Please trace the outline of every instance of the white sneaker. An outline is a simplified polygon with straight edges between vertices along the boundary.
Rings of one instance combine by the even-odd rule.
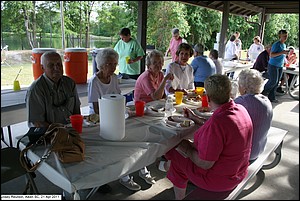
[[[141,189],[141,186],[133,181],[133,177],[132,177],[127,181],[124,182],[121,178],[119,181],[122,185],[131,190],[137,191]]]
[[[139,171],[139,176],[146,181],[146,183],[150,184],[151,185],[156,183],[156,182],[152,176],[151,177],[150,170],[148,173],[144,174],[141,173],[141,171]]]

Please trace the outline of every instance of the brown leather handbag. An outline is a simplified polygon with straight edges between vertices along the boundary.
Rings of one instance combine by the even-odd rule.
[[[48,158],[51,153],[54,152],[62,163],[66,163],[79,162],[84,160],[85,152],[85,145],[79,134],[76,130],[71,127],[69,128],[62,124],[58,123],[52,123],[48,128],[44,135],[41,136],[35,143],[28,146],[21,151],[20,156],[20,161],[22,165],[27,171],[31,172],[35,171],[40,163]],[[28,149],[33,149],[35,146],[44,144],[46,149],[48,149],[42,157],[35,164],[31,164],[27,156]]]

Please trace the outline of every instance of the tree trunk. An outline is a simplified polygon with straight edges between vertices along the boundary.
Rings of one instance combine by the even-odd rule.
[[[33,39],[33,43],[35,47],[37,46],[37,42],[36,35],[37,34],[36,31],[36,14],[35,9],[36,1],[32,1],[33,7],[33,11],[32,26],[32,31]]]
[[[80,12],[79,10],[80,14],[80,23],[79,38],[79,47],[82,47],[82,27],[81,29],[82,25],[81,27],[82,21],[82,5],[80,0]]]
[[[30,46],[33,50],[34,46],[31,35],[29,31],[29,21],[26,10],[25,8],[22,8],[24,15],[25,29],[27,38],[29,42],[29,43]]]

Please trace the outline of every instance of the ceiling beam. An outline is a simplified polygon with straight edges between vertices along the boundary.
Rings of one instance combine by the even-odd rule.
[[[263,10],[263,8],[261,7],[256,6],[252,4],[247,3],[242,1],[230,1],[230,3],[236,5],[245,9],[250,10],[256,12],[262,12]]]
[[[299,8],[289,8],[288,10],[284,8],[266,8],[266,14],[277,14],[275,13],[279,14],[281,13],[292,14],[299,14]]]

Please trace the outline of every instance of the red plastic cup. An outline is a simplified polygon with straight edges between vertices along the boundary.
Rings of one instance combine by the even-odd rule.
[[[135,101],[136,116],[143,116],[144,115],[144,111],[145,103],[144,101]]]
[[[204,94],[201,98],[202,98],[202,107],[208,107],[208,104],[207,95]]]
[[[76,115],[71,115],[70,118],[71,124],[74,129],[79,133],[82,133],[83,117],[83,116],[79,114],[74,114]]]

